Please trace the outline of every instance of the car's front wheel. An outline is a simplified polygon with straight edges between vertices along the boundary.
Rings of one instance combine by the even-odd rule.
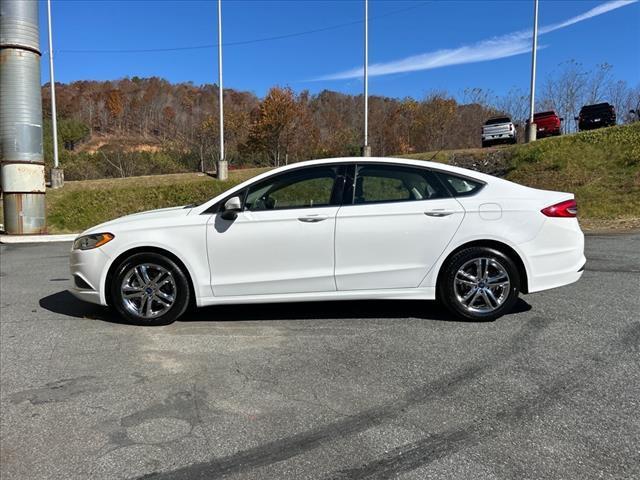
[[[457,252],[443,267],[438,286],[438,297],[451,312],[462,319],[481,321],[493,320],[509,312],[517,300],[520,289],[520,278],[517,267],[509,257],[496,249],[484,247],[470,247]]]
[[[118,313],[131,323],[142,325],[165,325],[173,322],[183,314],[189,305],[190,293],[188,281],[184,272],[173,260],[157,253],[136,253],[127,258],[117,266],[110,287],[111,303]]]

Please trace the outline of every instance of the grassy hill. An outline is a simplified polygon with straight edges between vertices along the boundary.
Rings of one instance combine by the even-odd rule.
[[[47,189],[47,224],[49,233],[68,233],[81,231],[93,225],[124,215],[152,209],[182,205],[207,200],[237,184],[264,171],[266,169],[256,169],[233,170],[229,172],[229,180],[222,182],[203,174],[191,173],[95,180],[71,181],[65,182],[64,188],[55,190]]]
[[[581,223],[587,229],[619,229],[640,228],[640,123],[627,126],[621,126],[540,140],[532,144],[483,149],[471,149],[409,155],[405,157],[434,160],[486,172],[537,188],[574,192],[578,199]],[[47,190],[48,229],[52,233],[77,232],[95,224],[130,213],[203,201],[265,170],[263,169],[231,170],[229,181],[220,182],[208,176],[194,173],[69,182],[61,190]]]
[[[640,122],[631,125],[619,126],[540,140],[530,144],[509,146],[492,149],[477,149],[408,155],[409,158],[431,159],[435,156],[434,160],[490,173],[531,187],[571,192],[575,193],[579,206],[581,222],[589,229],[640,228]]]

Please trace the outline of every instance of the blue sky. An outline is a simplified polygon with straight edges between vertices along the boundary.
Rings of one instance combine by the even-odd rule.
[[[458,96],[467,88],[479,87],[502,93],[513,87],[527,89],[530,75],[530,53],[518,53],[530,40],[523,40],[532,24],[533,0],[403,1],[370,0],[370,62],[373,73],[384,73],[370,78],[370,93],[380,95],[421,98],[430,91],[444,89]],[[215,83],[217,79],[217,51],[215,47],[173,51],[123,52],[119,50],[149,50],[210,45],[217,43],[217,3],[209,1],[170,1],[54,0],[52,4],[56,80],[63,82],[78,80],[109,80],[130,76],[159,76],[174,82]],[[362,82],[357,71],[362,65],[363,1],[243,1],[223,0],[223,30],[224,58],[224,87],[252,91],[261,97],[272,85],[288,85],[297,91],[307,89],[313,92],[329,89],[349,93],[361,93]],[[601,1],[541,0],[539,26],[548,30],[539,40],[538,71],[542,80],[563,62],[573,58],[589,68],[604,61],[614,66],[614,76],[635,85],[640,83],[640,2],[624,5]],[[46,2],[40,2],[42,50],[46,52]],[[310,30],[322,31],[278,39],[241,43]],[[469,59],[509,55],[504,58],[468,63]],[[48,69],[43,63],[42,82],[49,81]]]

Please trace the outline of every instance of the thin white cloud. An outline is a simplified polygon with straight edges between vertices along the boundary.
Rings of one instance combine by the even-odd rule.
[[[456,65],[488,61],[523,54],[531,51],[531,30],[523,30],[453,49],[444,49],[408,57],[394,61],[369,65],[368,76],[377,76],[416,71],[432,69]],[[636,2],[638,0],[613,0],[597,6],[582,14],[570,18],[562,22],[541,27],[538,31],[540,35],[552,32]],[[363,77],[363,68],[359,67],[317,78],[316,80],[338,80],[358,78]]]
[[[593,8],[582,14],[570,18],[562,22],[545,27],[539,28],[539,34],[547,33],[564,28],[577,23],[603,14],[616,9],[635,3],[638,0],[613,0],[604,3]]]

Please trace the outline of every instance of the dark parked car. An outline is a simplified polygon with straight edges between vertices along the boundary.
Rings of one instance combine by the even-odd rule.
[[[563,119],[559,117],[555,111],[538,112],[534,114],[534,122],[536,125],[536,130],[537,138],[542,138],[550,136],[557,136],[561,135],[561,123]]]
[[[615,108],[610,104],[605,102],[597,104],[583,106],[580,111],[579,116],[574,118],[578,123],[578,127],[580,131],[612,126],[616,125],[616,115]]]

